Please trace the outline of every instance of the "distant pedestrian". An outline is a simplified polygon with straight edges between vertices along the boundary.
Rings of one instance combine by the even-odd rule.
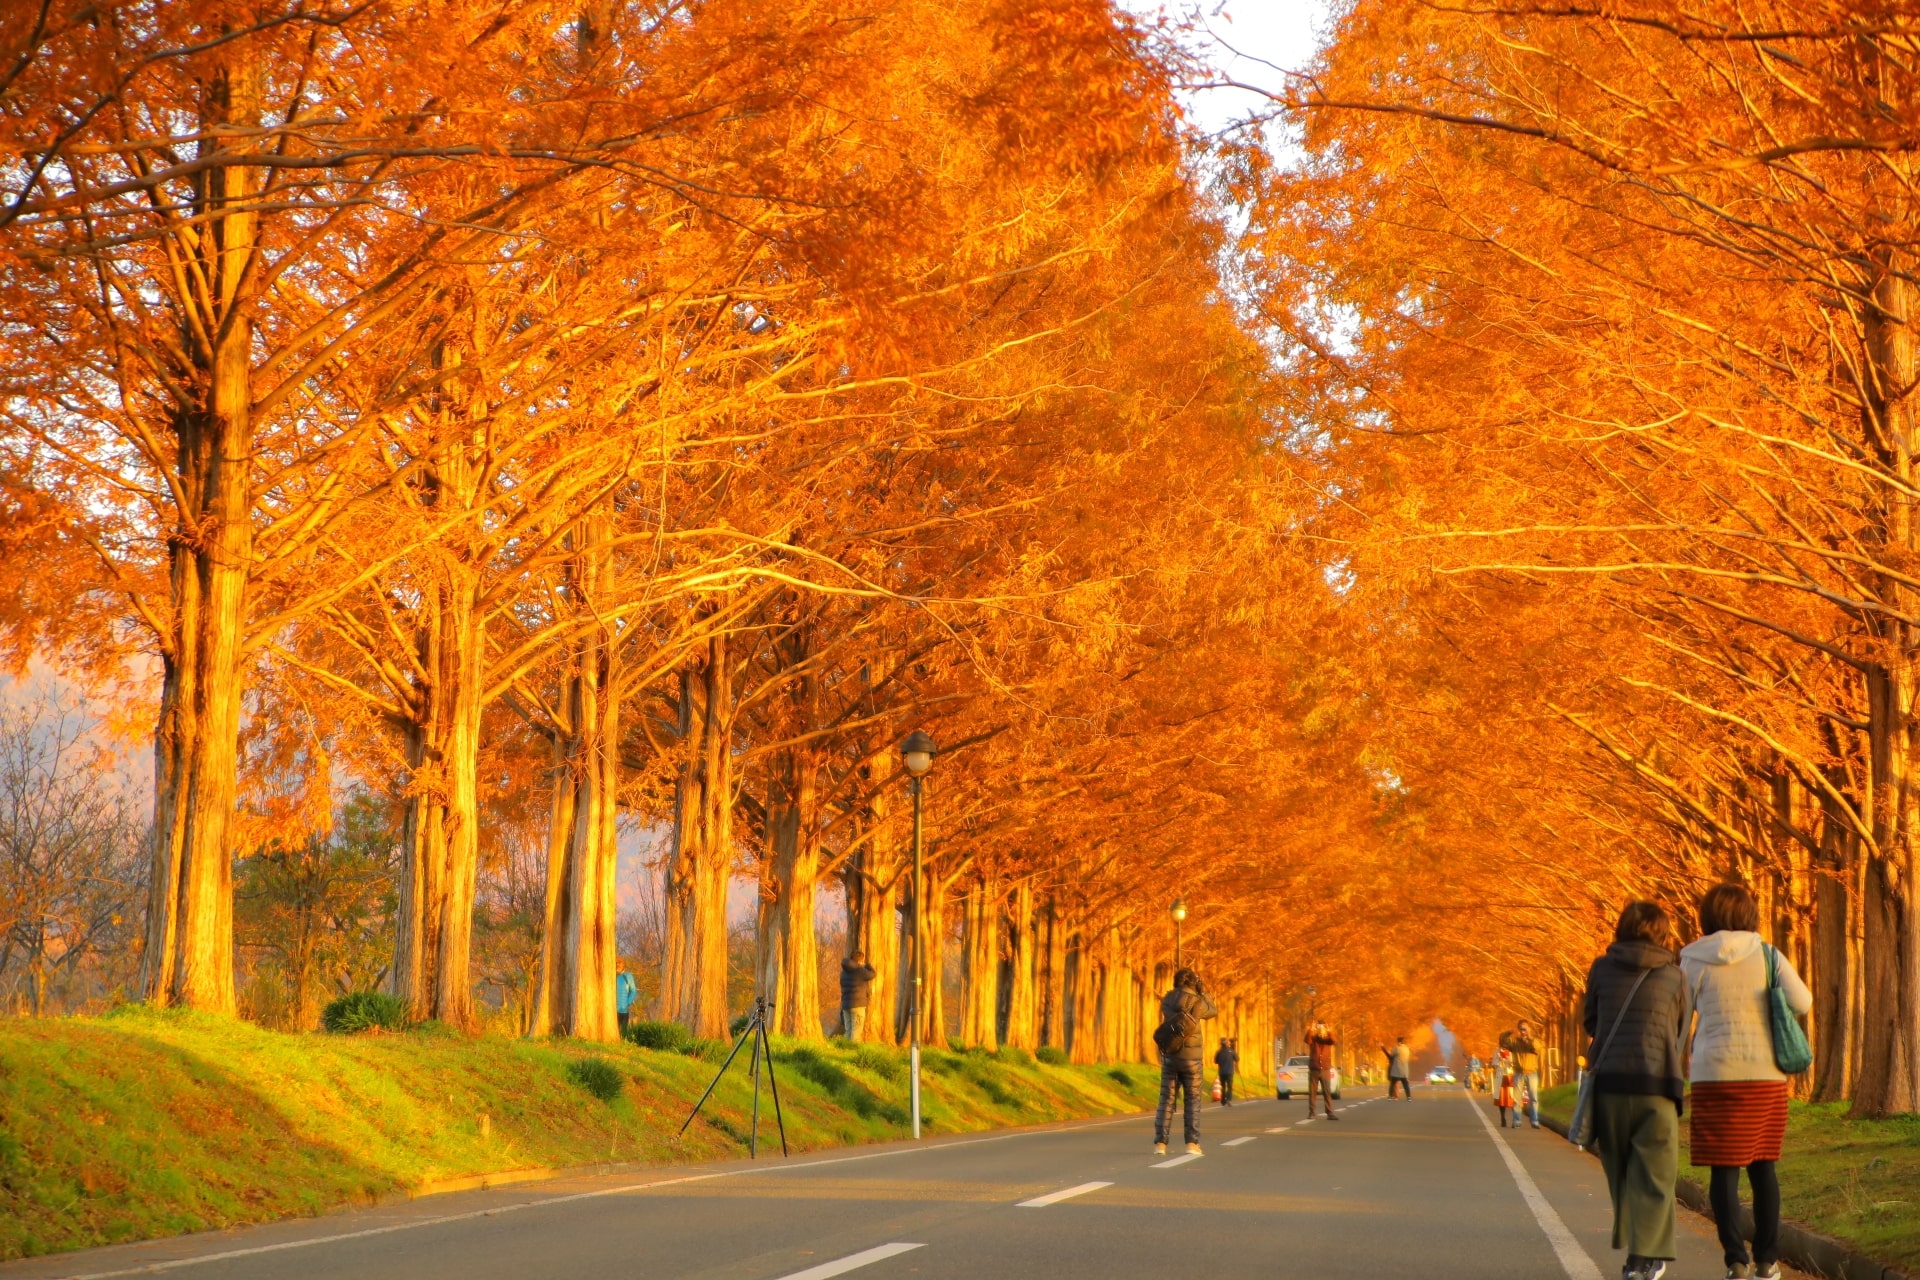
[[[1161,1001],[1161,1023],[1153,1035],[1162,1060],[1161,1090],[1155,1129],[1155,1154],[1165,1154],[1176,1092],[1184,1092],[1184,1131],[1187,1155],[1201,1155],[1199,1119],[1204,1038],[1201,1022],[1216,1017],[1217,1009],[1205,994],[1195,972],[1185,967],[1175,973],[1173,986]]]
[[[1382,1046],[1382,1052],[1387,1060],[1387,1077],[1389,1085],[1389,1098],[1396,1096],[1396,1091],[1401,1091],[1406,1101],[1411,1099],[1411,1052],[1405,1036],[1399,1036],[1393,1048]]]
[[[637,983],[631,972],[619,971],[616,978],[616,1006],[617,1020],[620,1033],[624,1037],[630,1022],[632,1010],[636,1003],[638,995]]]
[[[1223,1038],[1220,1042],[1220,1046],[1214,1057],[1221,1097],[1221,1105],[1230,1107],[1233,1103],[1233,1086],[1239,1059],[1235,1041]]]
[[[1685,1097],[1684,1038],[1692,1014],[1688,985],[1669,946],[1672,931],[1666,912],[1655,903],[1630,902],[1617,922],[1614,942],[1590,967],[1581,1023],[1591,1041],[1587,1053],[1592,1071],[1593,1145],[1605,1172],[1614,1209],[1613,1248],[1627,1250],[1624,1280],[1660,1280],[1674,1256],[1679,1120]]]
[[[1757,903],[1744,887],[1727,883],[1709,890],[1698,906],[1703,937],[1682,949],[1679,960],[1697,1016],[1691,1043],[1691,1092],[1690,1151],[1692,1164],[1711,1167],[1710,1195],[1728,1277],[1778,1278],[1780,1194],[1776,1171],[1787,1120],[1788,1079],[1775,1063],[1769,1015],[1768,986],[1779,986],[1794,1014],[1803,1016],[1812,1010],[1812,995],[1788,959],[1759,938]],[[1739,1174],[1745,1166],[1751,1188],[1754,1230],[1751,1256],[1740,1232]]]
[[[1538,1104],[1540,1086],[1541,1054],[1529,1021],[1521,1019],[1514,1030],[1502,1036],[1501,1045],[1512,1053],[1515,1073],[1515,1085],[1517,1096],[1526,1107],[1530,1126],[1537,1130],[1540,1126]]]
[[[1495,1077],[1494,1099],[1500,1115],[1500,1128],[1517,1127],[1518,1118],[1515,1114],[1515,1103],[1514,1069],[1511,1052],[1505,1048],[1500,1048],[1497,1052],[1494,1069]]]
[[[1310,1119],[1314,1116],[1314,1092],[1318,1090],[1328,1120],[1338,1120],[1332,1103],[1337,1079],[1333,1056],[1336,1039],[1323,1020],[1312,1023],[1306,1042],[1309,1061],[1308,1098]]]
[[[861,1037],[871,996],[871,987],[876,971],[868,964],[863,951],[857,949],[843,960],[840,976],[841,992],[841,1032],[846,1039],[857,1042]]]

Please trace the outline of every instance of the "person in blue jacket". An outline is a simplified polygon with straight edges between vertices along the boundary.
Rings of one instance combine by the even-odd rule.
[[[637,1000],[638,994],[637,982],[631,973],[620,971],[616,979],[616,1009],[620,1032],[624,1036],[629,1024],[632,1010]]]

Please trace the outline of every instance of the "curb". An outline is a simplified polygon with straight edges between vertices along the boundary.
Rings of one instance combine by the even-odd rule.
[[[1783,1219],[1780,1226],[1780,1241],[1782,1261],[1797,1269],[1828,1280],[1913,1280],[1907,1273],[1874,1260],[1838,1240],[1811,1231]],[[1681,1174],[1676,1181],[1676,1198],[1688,1208],[1711,1221],[1714,1217],[1707,1190],[1695,1179]],[[1542,1114],[1542,1125],[1565,1138],[1567,1126],[1556,1119]],[[1750,1209],[1742,1205],[1742,1230],[1750,1238],[1753,1224]]]

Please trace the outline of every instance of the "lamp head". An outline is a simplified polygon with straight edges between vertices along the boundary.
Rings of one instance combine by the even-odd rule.
[[[1176,922],[1183,921],[1187,917],[1188,909],[1183,897],[1176,899],[1170,908],[1172,917]]]
[[[902,763],[909,774],[917,778],[926,774],[931,768],[937,749],[933,739],[922,730],[914,730],[904,741],[901,747]]]

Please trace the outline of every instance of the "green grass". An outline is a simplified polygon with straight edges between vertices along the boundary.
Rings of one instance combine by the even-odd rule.
[[[1873,1121],[1848,1120],[1844,1103],[1813,1104],[1790,1102],[1788,1130],[1779,1167],[1784,1217],[1812,1231],[1841,1240],[1882,1263],[1911,1269],[1920,1265],[1920,1116]],[[1575,1089],[1569,1085],[1542,1091],[1542,1111],[1564,1123],[1571,1114]],[[1704,1185],[1708,1170],[1688,1164],[1694,1177]],[[1681,1127],[1683,1161],[1686,1155],[1687,1127]]]
[[[684,1138],[675,1133],[726,1047],[694,1041],[685,1052],[424,1031],[359,1035],[286,1034],[211,1015],[130,1007],[105,1018],[0,1020],[0,1259],[305,1215],[461,1177],[609,1162],[664,1164],[742,1155],[751,1102],[744,1052]],[[1045,1066],[1021,1053],[925,1051],[923,1125],[937,1134],[1127,1112],[1151,1105],[1158,1077],[1149,1067]],[[774,1041],[789,1144],[800,1151],[899,1138],[908,1117],[905,1055],[877,1047]],[[763,1094],[762,1143],[778,1141]]]

